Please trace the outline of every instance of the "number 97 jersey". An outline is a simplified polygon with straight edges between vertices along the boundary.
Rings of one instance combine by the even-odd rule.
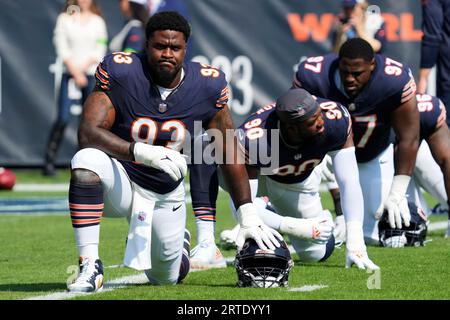
[[[135,141],[167,147],[182,152],[183,146],[187,143],[191,143],[195,135],[201,134],[202,128],[206,128],[211,120],[228,102],[228,89],[224,73],[209,66],[193,62],[185,62],[183,66],[184,76],[181,82],[164,100],[161,95],[160,89],[151,78],[147,61],[146,55],[132,54],[118,52],[106,56],[99,65],[96,72],[97,87],[101,88],[109,97],[115,109],[115,121],[111,129],[114,134],[129,142]],[[131,180],[142,187],[161,194],[167,193],[175,189],[183,180],[173,181],[167,173],[138,163],[120,160]]]
[[[391,126],[391,113],[404,103],[414,98],[416,87],[414,80],[408,70],[409,68],[394,60],[379,54],[375,55],[375,67],[368,82],[356,98],[352,99],[344,92],[339,72],[339,59],[335,53],[322,56],[308,58],[300,64],[294,78],[294,86],[303,88],[312,94],[339,102],[347,108],[352,116],[354,140],[358,162],[367,162],[375,158],[388,147],[391,142],[390,138]]]

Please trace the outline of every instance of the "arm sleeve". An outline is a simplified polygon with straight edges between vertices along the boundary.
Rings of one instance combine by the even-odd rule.
[[[424,34],[422,39],[421,48],[421,55],[420,68],[432,68],[436,63],[439,53],[439,48],[442,37],[442,30],[444,18],[444,12],[439,0],[429,0],[422,3],[422,30]]]
[[[344,216],[347,223],[352,221],[359,222],[362,224],[364,216],[364,205],[362,192],[359,180],[359,173],[357,165],[354,146],[336,151],[329,152],[330,157],[331,157],[337,182],[341,191],[341,205]]]

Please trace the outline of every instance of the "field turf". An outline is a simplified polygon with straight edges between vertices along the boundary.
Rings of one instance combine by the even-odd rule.
[[[180,286],[153,286],[146,284],[129,285],[122,288],[113,287],[100,293],[76,296],[72,299],[101,300],[247,300],[293,300],[316,299],[369,300],[414,299],[450,299],[450,239],[443,239],[444,230],[428,233],[426,247],[416,248],[392,249],[369,247],[368,252],[372,260],[381,267],[381,272],[368,272],[355,268],[345,269],[345,247],[337,248],[331,257],[324,263],[312,264],[300,263],[296,254],[293,255],[295,266],[290,274],[289,288],[263,289],[236,288],[237,275],[234,267],[190,273]],[[62,214],[39,214],[41,215],[0,214],[0,300],[28,299],[35,297],[45,299],[48,295],[65,291],[67,278],[73,277],[77,261],[77,255],[71,223],[68,213]],[[100,253],[105,269],[105,284],[119,278],[141,274],[121,266],[128,226],[126,220],[103,218],[101,226],[101,238]],[[61,170],[56,178],[41,177],[39,171],[17,171],[19,184],[32,183],[38,184],[57,183],[68,183],[69,177],[67,170]],[[235,226],[228,207],[228,195],[220,193],[217,211],[216,240],[221,231]],[[0,199],[29,198],[65,198],[67,193],[63,191],[42,192],[36,191],[0,191]],[[194,218],[189,204],[188,209],[188,226],[192,235],[192,248],[195,244],[196,232]],[[332,210],[332,203],[328,194],[323,194],[323,206]],[[232,250],[222,250],[225,257],[233,257],[236,253]],[[432,222],[447,220],[445,216],[432,216]],[[428,198],[432,205],[435,200]]]

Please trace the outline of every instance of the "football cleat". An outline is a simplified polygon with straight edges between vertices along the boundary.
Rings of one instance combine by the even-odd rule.
[[[102,263],[100,259],[93,261],[86,257],[80,257],[79,261],[79,265],[80,271],[78,276],[76,280],[72,284],[68,285],[68,291],[73,292],[92,292],[101,291],[103,286],[103,267]]]
[[[214,268],[226,268],[226,261],[223,256],[221,252],[214,242],[210,241],[203,241],[195,247],[191,252],[190,263],[191,261],[191,269],[196,270],[204,270]]]
[[[236,239],[239,232],[240,227],[238,223],[233,229],[225,230],[223,230],[220,234],[220,245],[223,249],[227,250],[232,249],[236,249]]]

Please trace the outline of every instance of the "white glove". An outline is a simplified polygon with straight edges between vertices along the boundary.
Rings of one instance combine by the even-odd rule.
[[[402,228],[402,219],[407,228],[410,224],[410,213],[406,196],[406,192],[410,181],[410,176],[404,175],[396,175],[393,180],[390,192],[386,200],[382,206],[376,211],[375,217],[378,221],[380,219],[385,208],[388,212],[388,218],[391,228]]]
[[[355,221],[351,221],[346,224],[347,233],[346,250],[346,268],[350,268],[354,263],[360,269],[366,269],[376,270],[380,268],[370,260],[368,256],[363,234],[362,222]]]
[[[336,217],[334,225],[334,232],[333,232],[335,239],[336,243],[341,243],[345,242],[346,238],[346,228],[345,219],[343,215],[341,215]]]
[[[135,161],[154,168],[166,172],[175,182],[182,178],[187,174],[187,164],[185,160],[181,154],[177,151],[167,148],[160,146],[156,146],[143,143],[137,141],[134,146],[133,151]]]
[[[247,203],[238,207],[236,214],[238,221],[240,225],[240,229],[236,241],[237,249],[240,250],[243,246],[246,239],[251,238],[255,240],[259,247],[264,250],[270,249],[275,251],[275,247],[280,247],[280,242],[284,239],[277,231],[265,225],[258,215],[255,207],[253,203]]]
[[[359,269],[365,269],[376,270],[381,269],[371,261],[368,256],[366,251],[351,251],[347,250],[346,253],[346,268],[350,268],[354,263]]]
[[[323,244],[327,242],[332,235],[334,226],[332,217],[329,211],[324,211],[319,217],[303,219],[301,218],[283,217],[280,226],[280,231],[283,233],[304,239],[312,240],[314,243]]]

